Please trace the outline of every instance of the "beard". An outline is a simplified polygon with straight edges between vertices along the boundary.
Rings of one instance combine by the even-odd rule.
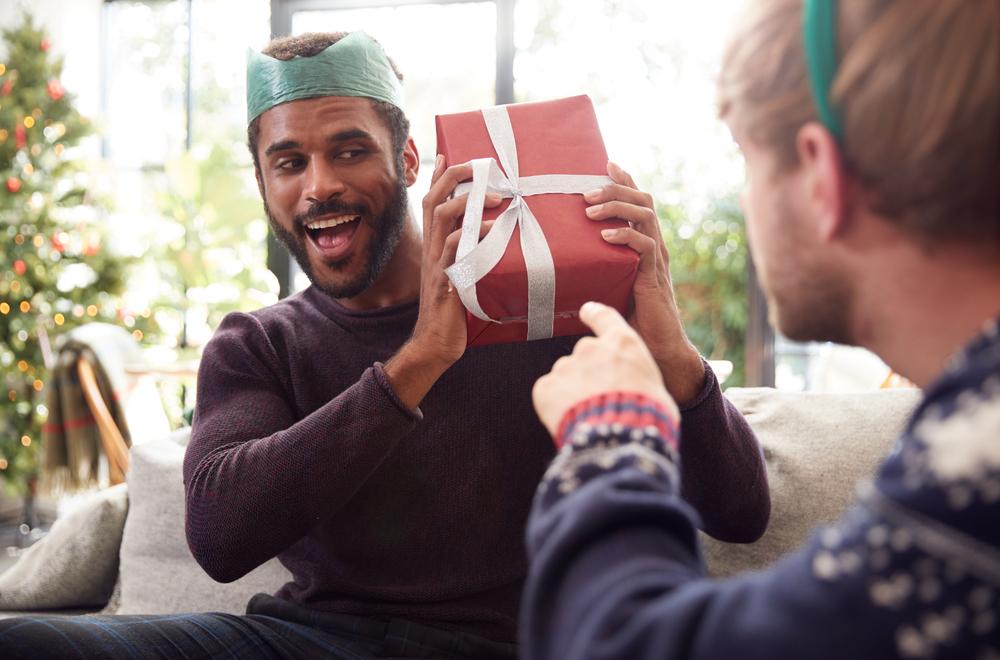
[[[770,243],[752,251],[763,258],[764,263],[755,256],[755,262],[768,303],[770,323],[786,337],[794,341],[829,341],[842,344],[852,344],[851,322],[852,292],[848,279],[842,271],[827,259],[822,247],[815,247],[807,240],[801,223],[788,203],[783,200],[773,210],[777,215],[771,226],[783,228],[764,239]]]
[[[853,344],[849,326],[847,287],[838,282],[829,280],[814,271],[800,271],[798,280],[793,287],[774,291],[768,295],[771,323],[787,338],[797,342],[818,341],[828,341],[841,344]]]
[[[336,199],[315,203],[304,213],[295,215],[292,220],[293,227],[300,228],[298,232],[286,230],[276,219],[264,198],[264,209],[273,233],[285,246],[314,286],[333,298],[353,298],[371,286],[379,277],[389,262],[399,242],[407,217],[408,201],[407,188],[403,179],[398,179],[382,213],[373,217],[368,206],[361,204],[348,204]],[[305,224],[324,215],[345,213],[360,215],[362,222],[369,218],[372,223],[372,237],[364,254],[347,256],[343,259],[324,263],[324,268],[344,274],[356,259],[361,258],[363,262],[355,274],[344,281],[332,283],[319,276],[309,258],[306,245]]]

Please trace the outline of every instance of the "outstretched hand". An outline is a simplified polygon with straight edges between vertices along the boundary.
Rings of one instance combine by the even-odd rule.
[[[663,403],[676,420],[679,416],[676,405],[664,385],[659,368],[642,339],[615,309],[599,303],[588,302],[580,309],[580,319],[595,332],[595,336],[579,339],[571,355],[556,360],[551,371],[537,380],[531,393],[537,414],[550,433],[554,436],[565,413],[576,404],[593,396],[614,392],[635,392]]]

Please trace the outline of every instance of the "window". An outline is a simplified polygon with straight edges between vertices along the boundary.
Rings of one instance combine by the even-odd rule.
[[[781,387],[814,388],[829,380],[816,365],[837,363],[843,352],[830,346],[799,346],[774,336],[766,321],[766,304],[755,286],[733,196],[744,180],[741,160],[725,128],[715,118],[715,76],[728,23],[735,17],[741,0],[716,0],[711,3],[652,3],[641,0],[249,0],[113,0],[105,4],[105,151],[116,177],[118,227],[133,240],[132,252],[142,255],[160,238],[178,232],[176,218],[164,218],[163,196],[175,178],[174,163],[185,158],[204,159],[211,144],[223,146],[260,216],[245,139],[245,48],[262,48],[270,34],[365,30],[379,40],[404,72],[408,114],[424,167],[410,198],[415,210],[428,185],[435,148],[434,115],[505,103],[587,93],[593,98],[609,153],[660,203],[665,231],[680,255],[674,281],[704,309],[712,308],[702,327],[688,326],[707,356],[729,358],[744,364],[747,384],[777,384]],[[197,345],[214,325],[188,296],[175,331]],[[257,216],[246,224],[239,260],[261,263],[266,222]],[[267,258],[285,293],[303,285],[283,249],[272,241]],[[137,279],[146,292],[162,285],[162,273]],[[198,284],[194,297],[199,301],[222,295]],[[713,286],[712,278],[726,278],[727,286]],[[254,293],[263,305],[267,294],[260,288]],[[692,246],[690,258],[679,253]]]
[[[152,309],[162,334],[158,343],[167,349],[195,349],[207,342],[223,313],[233,309],[255,308],[276,299],[276,284],[265,268],[267,227],[256,189],[250,158],[245,147],[245,48],[259,45],[268,38],[269,16],[267,0],[165,0],[154,2],[115,0],[103,5],[102,151],[110,168],[114,192],[111,234],[119,251],[142,258],[126,294],[126,305],[137,310]]]

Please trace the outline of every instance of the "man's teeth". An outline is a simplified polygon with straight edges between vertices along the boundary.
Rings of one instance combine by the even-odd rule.
[[[316,221],[307,224],[306,227],[311,230],[317,230],[336,226],[359,219],[361,216],[353,215],[348,216],[340,216],[328,219]]]

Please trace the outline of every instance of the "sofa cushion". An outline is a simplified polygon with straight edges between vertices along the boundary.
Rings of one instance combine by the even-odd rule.
[[[184,530],[185,502],[182,467],[185,448],[174,439],[141,444],[133,448],[127,479],[130,496],[130,511],[125,523],[120,555],[120,603],[116,614],[150,614],[214,611],[243,614],[250,597],[259,592],[273,593],[290,579],[290,573],[274,558],[239,580],[226,584],[215,582],[197,564],[188,547]]]
[[[0,576],[0,610],[26,610],[99,607],[107,601],[114,585],[118,569],[118,547],[122,538],[122,528],[128,507],[127,487],[123,484],[84,496],[72,510],[56,520],[48,534],[24,552],[13,565]]]
[[[917,389],[882,390],[848,394],[787,392],[766,388],[730,388],[725,394],[745,416],[761,442],[767,467],[772,506],[769,526],[763,537],[755,543],[744,545],[723,543],[703,535],[707,563],[711,575],[724,576],[768,566],[785,554],[803,544],[814,527],[835,521],[854,498],[857,484],[872,477],[876,468],[887,455],[921,396]]]

